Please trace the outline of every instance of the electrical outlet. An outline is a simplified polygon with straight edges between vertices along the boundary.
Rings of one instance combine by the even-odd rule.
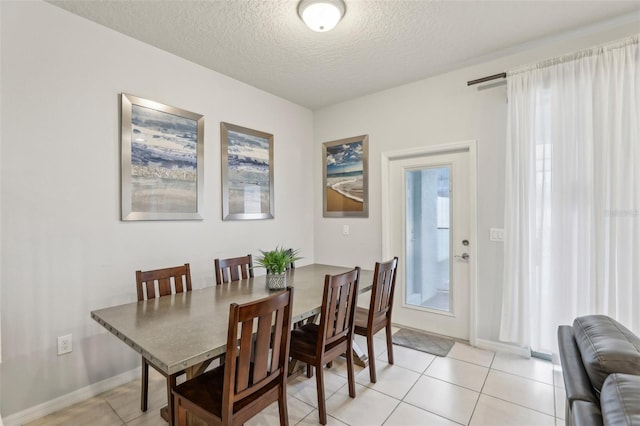
[[[59,355],[61,355],[72,352],[72,334],[57,337],[58,356]]]
[[[343,235],[349,235],[350,229],[349,230],[349,225],[343,225]]]
[[[500,228],[490,228],[490,241],[499,242],[503,242],[504,240],[504,229]]]

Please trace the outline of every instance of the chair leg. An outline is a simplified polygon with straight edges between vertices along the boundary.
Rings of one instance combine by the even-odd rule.
[[[307,362],[306,371],[307,378],[311,378],[313,375],[313,366]]]
[[[288,426],[289,422],[288,421],[288,416],[286,396],[286,391],[282,385],[279,393],[278,404],[279,408],[280,424],[282,426]]]
[[[316,365],[316,381],[317,387],[318,405],[319,419],[319,423],[325,426],[327,422],[326,411],[326,404],[324,386],[324,372],[321,364]]]
[[[142,359],[142,363],[141,386],[141,411],[146,412],[148,407],[148,385],[149,365],[143,357]]]
[[[353,351],[353,339],[351,339],[348,344],[347,349],[346,355],[347,361],[348,385],[349,389],[349,396],[354,399],[356,395],[355,386],[355,376],[354,372]]]
[[[390,320],[388,320],[386,327],[387,346],[388,362],[390,364],[394,364],[393,349],[392,335],[391,324]]]
[[[366,337],[367,339],[368,359],[370,374],[370,383],[376,383],[377,379],[376,373],[375,362],[374,339],[373,335],[369,330]]]

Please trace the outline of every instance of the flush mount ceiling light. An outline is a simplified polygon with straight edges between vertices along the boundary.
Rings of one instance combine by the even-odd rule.
[[[298,6],[298,13],[300,17],[311,30],[318,32],[325,32],[333,29],[344,15],[345,11],[345,3],[341,0],[302,0]]]

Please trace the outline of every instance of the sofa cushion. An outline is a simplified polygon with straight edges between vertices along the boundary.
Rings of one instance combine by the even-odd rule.
[[[602,416],[604,425],[640,425],[640,376],[614,373],[608,376],[603,385],[600,399]]]
[[[576,342],[579,348],[585,369],[595,390],[599,394],[603,384],[608,375],[612,373],[624,373],[640,375],[640,339],[620,323],[609,317],[601,315],[591,315],[576,318],[573,323],[573,329]]]

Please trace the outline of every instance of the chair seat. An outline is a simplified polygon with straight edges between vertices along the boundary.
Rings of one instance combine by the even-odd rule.
[[[308,360],[316,358],[315,353],[318,336],[319,325],[313,323],[302,325],[302,327],[291,330],[291,338],[290,355],[294,356],[304,362]],[[343,346],[347,339],[346,336],[342,339],[340,339],[327,345],[324,352],[327,353],[331,353],[333,349]]]
[[[179,395],[201,407],[216,417],[221,417],[225,364],[217,367],[179,385],[175,389],[174,393]],[[272,380],[271,382],[256,392],[247,397],[240,400],[234,404],[233,412],[235,413],[252,404],[266,394],[270,392],[277,392],[278,384],[278,380]],[[253,364],[248,375],[252,376]]]
[[[319,327],[316,323],[309,323],[301,326],[291,331],[291,337],[296,339],[300,343],[311,343],[315,348]]]
[[[360,307],[356,307],[355,317],[354,320],[355,326],[354,333],[362,335],[366,335],[367,331],[368,323],[369,309],[364,308]],[[374,318],[373,327],[374,333],[384,328],[387,322],[385,315],[380,315]]]
[[[217,367],[181,384],[176,387],[174,392],[197,404],[218,417],[221,417],[222,396],[224,377],[224,365]]]

